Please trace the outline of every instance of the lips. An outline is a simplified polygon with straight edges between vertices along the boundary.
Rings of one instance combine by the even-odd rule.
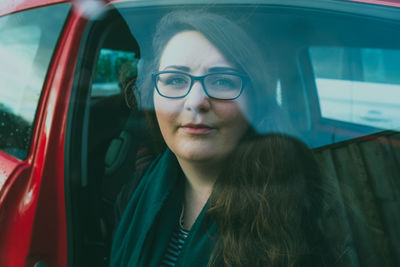
[[[195,123],[187,123],[189,124],[184,124],[180,127],[185,133],[193,135],[206,135],[210,134],[216,130],[215,128],[209,125],[200,123],[199,124]]]

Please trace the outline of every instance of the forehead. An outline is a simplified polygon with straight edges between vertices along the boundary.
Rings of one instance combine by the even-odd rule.
[[[184,66],[189,67],[191,71],[202,71],[214,66],[221,66],[232,67],[232,66],[221,52],[202,34],[196,31],[184,31],[175,35],[169,40],[164,49],[161,56],[159,69],[162,70],[171,66]]]

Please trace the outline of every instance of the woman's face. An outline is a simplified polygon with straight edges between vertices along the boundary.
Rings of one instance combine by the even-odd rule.
[[[209,98],[203,89],[202,85],[199,81],[195,81],[188,95],[183,98],[174,99],[162,97],[155,89],[153,97],[156,115],[162,135],[168,147],[172,150],[179,160],[198,162],[217,161],[225,158],[234,148],[249,126],[242,113],[245,107],[245,93],[235,100],[218,100]],[[192,75],[199,76],[218,71],[232,72],[236,67],[228,61],[221,52],[200,33],[195,31],[185,31],[175,35],[166,45],[160,59],[159,71],[181,71]]]

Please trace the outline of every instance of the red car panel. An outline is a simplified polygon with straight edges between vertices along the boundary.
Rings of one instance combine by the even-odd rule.
[[[391,6],[396,7],[400,7],[400,1],[396,0],[347,0],[349,1],[365,3],[379,5]]]
[[[30,152],[24,161],[17,160],[0,151],[1,178],[0,213],[0,266],[32,266],[41,260],[50,266],[66,266],[67,250],[64,187],[64,140],[65,124],[73,74],[82,32],[86,22],[79,13],[72,12],[53,56],[52,62],[47,75],[47,79],[43,88],[41,100],[38,107]],[[18,7],[17,10],[57,3],[66,1],[29,1]]]
[[[17,12],[24,10],[46,6],[65,2],[71,2],[68,0],[39,0],[19,1],[10,1],[6,0],[5,3],[1,5],[0,14],[0,16]]]

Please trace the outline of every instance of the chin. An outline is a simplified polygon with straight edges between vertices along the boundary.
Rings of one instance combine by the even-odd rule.
[[[216,155],[211,153],[202,153],[196,152],[192,153],[184,152],[179,154],[181,155],[177,156],[188,161],[204,162],[217,159],[216,158]]]
[[[181,149],[177,150],[179,151],[174,151],[175,155],[179,158],[183,159],[184,160],[198,162],[204,162],[212,160],[216,160],[220,156],[216,153],[214,153],[215,148],[209,147],[204,147],[204,146],[201,148]]]
[[[201,162],[218,161],[225,157],[229,154],[229,149],[225,149],[228,148],[219,143],[213,142],[204,142],[200,141],[196,142],[190,141],[192,142],[182,142],[179,144],[175,144],[175,146],[169,146],[170,148],[179,159],[196,162]]]

